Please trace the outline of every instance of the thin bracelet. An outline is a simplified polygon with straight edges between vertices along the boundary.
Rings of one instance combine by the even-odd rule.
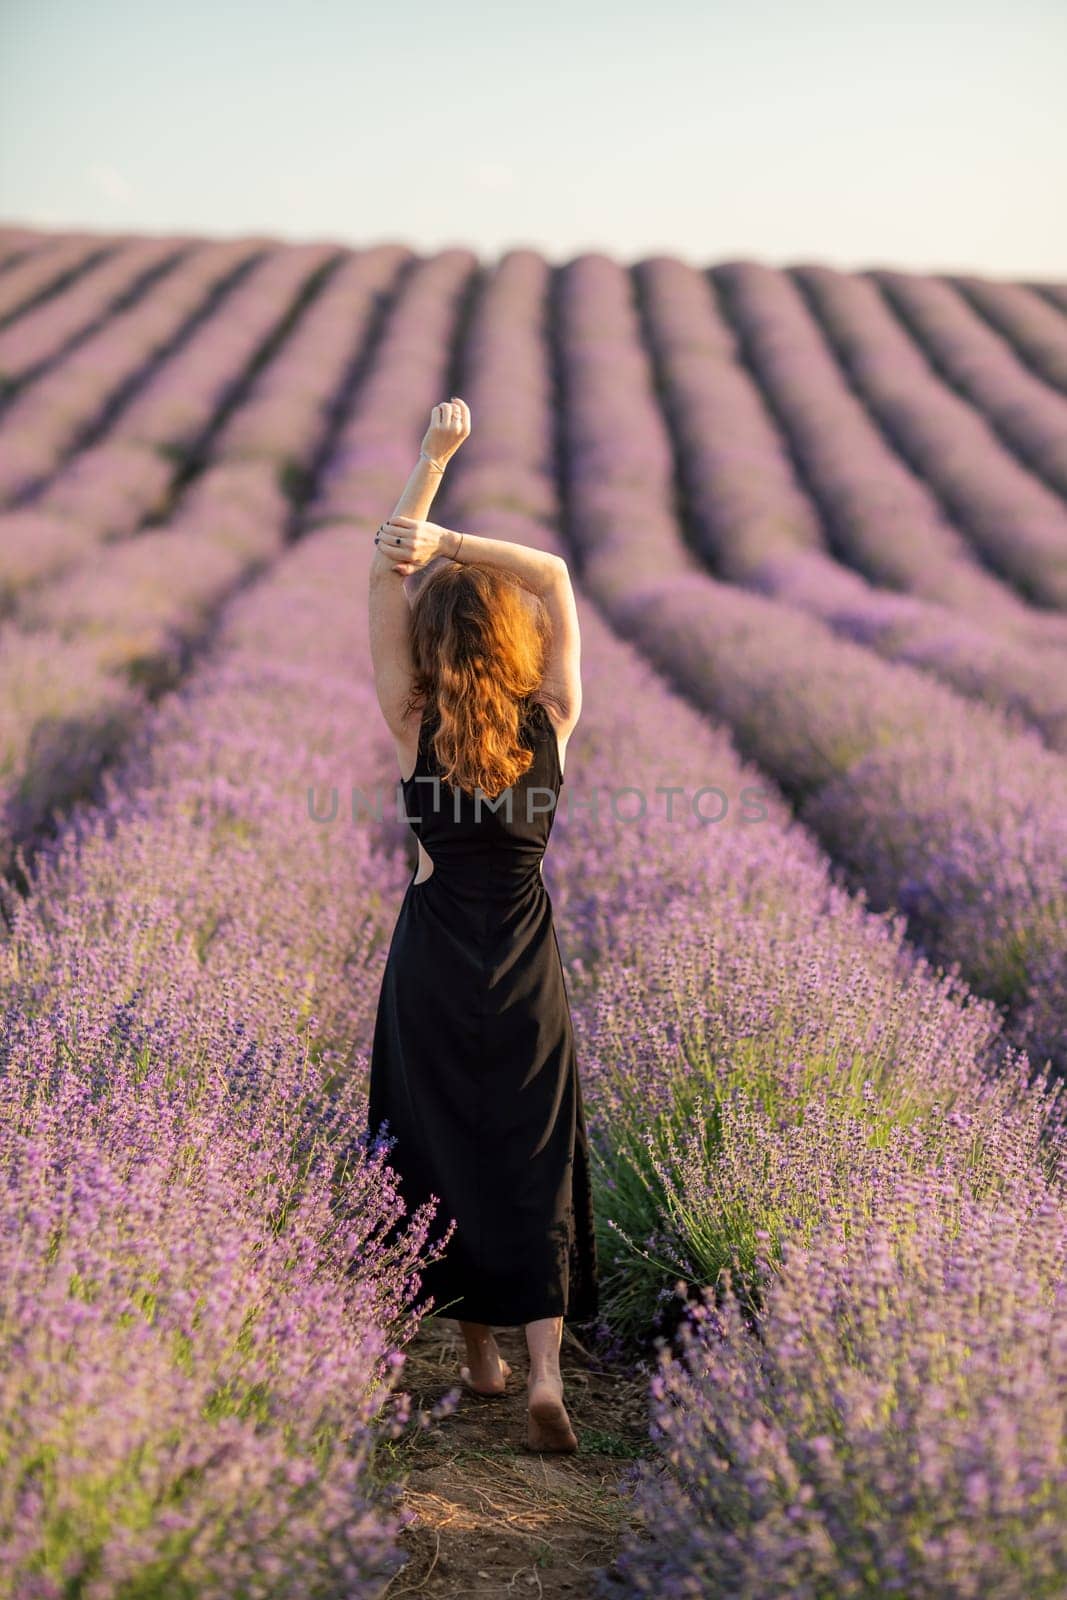
[[[458,560],[459,554],[462,544],[465,535],[461,532],[459,536],[460,541],[458,545],[455,553],[451,559],[455,561]]]
[[[444,466],[438,463],[428,456],[424,451],[420,450],[420,458],[426,460],[434,469],[443,474],[445,470]]]

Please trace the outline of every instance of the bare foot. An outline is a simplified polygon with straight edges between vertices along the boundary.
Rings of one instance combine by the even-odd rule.
[[[531,1451],[573,1453],[578,1449],[578,1443],[562,1398],[562,1384],[561,1379],[545,1377],[528,1384],[528,1445]]]
[[[507,1379],[511,1373],[510,1364],[501,1358],[495,1347],[474,1363],[474,1372],[469,1365],[462,1365],[459,1370],[464,1385],[471,1393],[483,1396],[496,1396],[505,1393]]]

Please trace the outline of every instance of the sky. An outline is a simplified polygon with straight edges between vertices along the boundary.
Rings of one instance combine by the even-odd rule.
[[[534,247],[555,263],[594,249],[628,262],[664,252],[701,265],[745,256],[779,266],[817,260],[850,269],[877,266],[1067,280],[1067,3],[1063,0],[860,0],[786,4],[781,0],[574,0],[498,6],[486,0],[302,0],[183,0],[0,0],[0,219],[42,227],[229,235],[248,233],[366,245],[394,239],[423,252],[461,244],[492,260],[511,247]]]

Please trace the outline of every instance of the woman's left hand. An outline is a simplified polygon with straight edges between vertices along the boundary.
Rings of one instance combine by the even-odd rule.
[[[394,566],[399,574],[406,576],[425,565],[436,556],[444,553],[442,546],[451,531],[434,523],[403,516],[395,516],[382,524],[377,541],[377,548]]]

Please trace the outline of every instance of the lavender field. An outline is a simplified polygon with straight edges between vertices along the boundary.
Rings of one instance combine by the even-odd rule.
[[[595,1164],[604,1317],[594,1336],[603,1371],[641,1375],[646,1444],[619,1476],[619,1549],[572,1593],[679,1600],[1063,1600],[1067,1570],[1067,285],[652,257],[630,264],[593,252],[557,266],[524,248],[488,262],[467,250],[35,231],[0,228],[0,1598],[58,1600],[368,1598],[401,1593],[411,1510],[393,1465],[411,1434],[448,1424],[458,1395],[428,1414],[404,1387],[406,1352],[426,1320],[419,1282],[440,1218],[404,1215],[387,1154],[360,1139],[379,977],[415,850],[371,676],[366,586],[374,529],[394,509],[434,403],[454,392],[470,402],[473,433],[449,467],[432,519],[565,555],[578,588],[586,692],[546,866],[572,1002]]]

